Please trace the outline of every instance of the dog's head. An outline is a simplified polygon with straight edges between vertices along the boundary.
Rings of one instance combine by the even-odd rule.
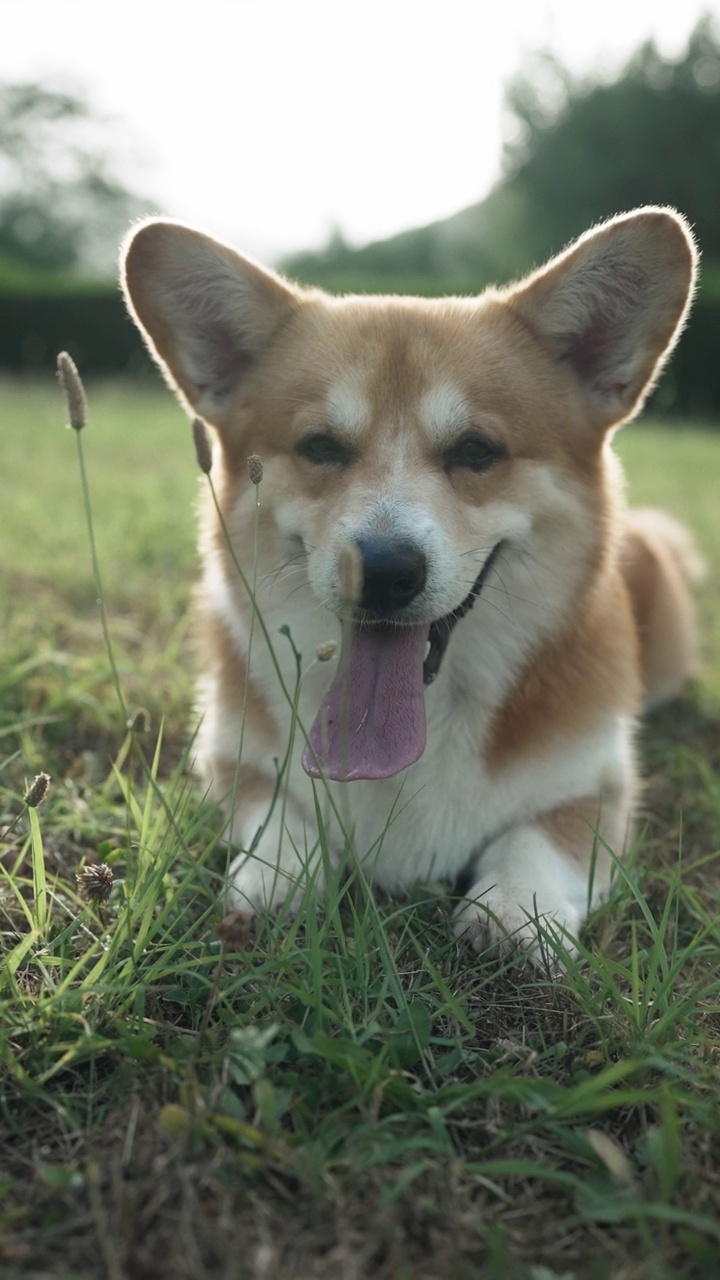
[[[159,363],[189,408],[217,430],[229,487],[253,451],[262,456],[265,472],[263,495],[279,534],[305,551],[309,580],[318,599],[339,617],[352,608],[352,655],[343,666],[350,689],[350,716],[371,724],[355,761],[328,767],[339,776],[387,776],[407,766],[424,748],[422,681],[436,673],[448,633],[501,562],[512,575],[513,556],[555,569],[541,585],[547,615],[561,613],[582,591],[600,562],[609,499],[604,481],[603,443],[608,430],[637,412],[682,327],[692,290],[696,255],[686,222],[671,210],[652,208],[619,217],[588,233],[548,265],[515,286],[470,299],[336,298],[296,287],[214,240],[178,223],[154,219],[133,232],[125,252],[124,277],[129,306]],[[324,741],[339,715],[340,693],[332,688],[325,708]]]

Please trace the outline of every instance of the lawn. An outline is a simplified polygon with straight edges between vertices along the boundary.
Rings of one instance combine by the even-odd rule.
[[[255,937],[218,934],[224,856],[218,816],[195,790],[186,766],[192,735],[191,595],[195,571],[193,504],[200,483],[187,422],[159,387],[90,385],[90,423],[82,438],[118,695],[104,636],[84,509],[76,434],[63,429],[65,407],[53,384],[0,383],[0,609],[5,655],[0,680],[0,895],[4,959],[0,988],[0,1275],[14,1277],[222,1280],[416,1280],[716,1277],[720,1252],[720,920],[720,634],[717,606],[720,558],[720,432],[691,426],[637,425],[619,439],[634,503],[663,505],[692,525],[711,566],[701,597],[706,663],[700,687],[680,703],[657,713],[642,733],[647,785],[637,842],[608,904],[596,914],[564,979],[472,956],[450,938],[446,896],[427,885],[409,902],[378,901],[356,875],[316,911],[309,897],[296,921],[266,923]],[[110,900],[97,901],[76,874],[96,862],[111,867]],[[22,803],[27,785],[40,770],[52,775],[49,793],[37,809]]]

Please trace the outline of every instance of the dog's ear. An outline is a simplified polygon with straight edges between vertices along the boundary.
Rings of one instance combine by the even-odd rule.
[[[683,326],[691,300],[698,256],[688,224],[674,210],[649,207],[618,217],[590,231],[552,261],[510,291],[507,297],[513,310],[558,359],[566,362],[574,371],[589,398],[589,411],[595,423],[603,429],[625,420],[638,411],[656,379]]]
[[[255,362],[265,346],[300,304],[301,294],[276,275],[190,227],[168,220],[152,219],[130,234],[122,255],[121,274],[128,307],[146,339],[151,353],[192,411],[212,422],[222,421],[223,412],[242,377]]]

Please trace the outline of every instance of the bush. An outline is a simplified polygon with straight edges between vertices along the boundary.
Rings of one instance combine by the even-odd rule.
[[[119,290],[111,285],[24,278],[4,281],[0,272],[0,370],[26,374],[54,367],[57,351],[68,350],[85,375],[149,372],[151,367],[136,329],[128,318]],[[653,412],[720,418],[720,366],[716,357],[720,346],[720,277],[710,269],[706,274],[687,329],[653,400]],[[332,292],[390,292],[431,295],[479,292],[479,281],[411,275],[368,275],[328,270],[313,281]]]
[[[69,289],[59,285],[31,290],[23,287],[0,292],[0,368],[17,372],[30,372],[53,366],[58,350],[68,350],[84,373],[92,374],[142,371],[149,366],[136,329],[127,316],[122,298],[116,288],[89,284]]]

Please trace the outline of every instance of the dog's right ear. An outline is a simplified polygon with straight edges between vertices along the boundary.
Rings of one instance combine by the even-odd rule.
[[[159,366],[193,412],[222,426],[225,409],[245,372],[254,364],[265,345],[300,305],[302,295],[274,273],[245,258],[227,246],[191,228],[170,220],[152,219],[130,234],[122,255],[121,278],[128,306]]]

